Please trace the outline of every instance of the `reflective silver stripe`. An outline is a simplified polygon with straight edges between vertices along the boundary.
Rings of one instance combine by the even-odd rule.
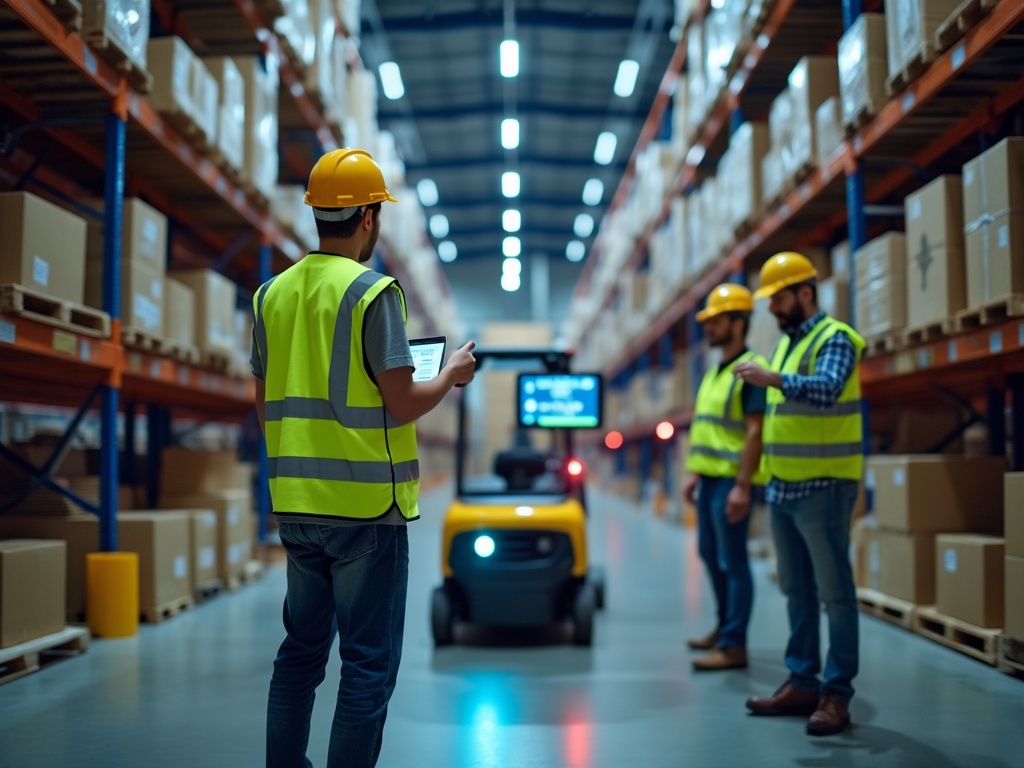
[[[777,404],[773,408],[773,414],[785,416],[828,417],[836,417],[856,415],[861,412],[861,403],[858,399],[853,401],[841,402],[825,408],[789,401]]]
[[[285,478],[338,481],[389,485],[393,483],[392,465],[387,462],[353,461],[342,459],[331,459],[307,457],[279,457],[269,459],[269,474],[271,478]],[[419,479],[419,468],[417,460],[407,462],[399,462],[394,465],[394,480],[400,483]]]
[[[738,461],[742,458],[740,452],[735,452],[717,449],[713,449],[705,446],[694,446],[690,449],[692,454],[731,461]]]
[[[329,421],[341,424],[330,401],[317,398],[289,397],[282,401],[267,401],[266,406],[266,418],[267,422],[278,421],[284,418],[297,418]],[[350,429],[382,429],[382,412],[386,413],[382,407],[367,407],[365,408],[347,408],[347,421],[341,425]],[[388,428],[397,426],[392,417],[388,416]]]
[[[842,458],[858,456],[863,454],[863,445],[860,441],[851,443],[821,444],[808,445],[804,444],[764,444],[763,449],[766,454],[784,458],[810,458],[815,459]]]
[[[263,314],[263,307],[266,296],[272,283],[276,280],[278,276],[274,276],[260,288],[258,296],[258,306],[254,323],[254,333],[263,368],[264,375],[266,375],[266,369],[268,361],[267,351],[268,347],[267,334]]]
[[[833,326],[832,322],[824,321],[824,325],[810,340],[804,355],[799,364],[798,369],[799,375],[805,376],[809,375],[811,358],[813,357],[815,346],[819,338]]]
[[[741,430],[745,429],[745,422],[722,417],[706,415],[698,415],[693,418],[693,423],[702,422],[707,423],[733,430]]]

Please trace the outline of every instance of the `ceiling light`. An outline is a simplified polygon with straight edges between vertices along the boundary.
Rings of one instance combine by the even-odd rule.
[[[617,138],[615,134],[610,132],[603,132],[598,136],[595,148],[594,157],[595,162],[601,165],[607,165],[611,163],[614,157],[617,143]]]
[[[519,120],[512,118],[507,118],[502,121],[501,126],[501,141],[503,148],[511,150],[519,146],[520,138],[520,129]]]
[[[449,232],[449,223],[447,218],[442,214],[435,214],[429,218],[429,226],[431,233],[435,238],[440,239],[446,237]]]
[[[712,7],[717,9],[721,9],[725,7],[725,0],[711,0]]]
[[[582,213],[576,217],[573,229],[577,237],[584,238],[588,237],[592,234],[594,227],[594,219],[590,214]]]
[[[629,59],[625,59],[620,62],[613,90],[617,97],[626,98],[633,94],[639,71],[639,62]]]
[[[512,198],[517,197],[520,193],[521,181],[518,172],[508,171],[502,174],[501,182],[503,195],[507,198]]]
[[[582,199],[585,205],[596,206],[601,202],[603,196],[604,188],[603,182],[599,179],[595,178],[591,178],[585,184],[582,195]]]
[[[502,289],[508,292],[515,292],[521,287],[521,279],[520,275],[509,272],[503,272],[501,279],[501,285]]]
[[[519,256],[521,252],[521,242],[519,238],[514,236],[504,237],[502,247],[502,251],[505,257],[514,258]]]
[[[517,41],[513,40],[503,40],[499,48],[500,72],[503,77],[509,78],[516,77],[519,73],[519,45]]]
[[[404,94],[404,87],[398,65],[395,62],[390,61],[379,64],[379,70],[384,94],[388,99],[395,100],[402,98]]]
[[[513,209],[508,209],[503,212],[502,219],[502,225],[505,232],[517,232],[521,227],[521,216],[520,211]]]
[[[439,199],[438,190],[435,182],[431,179],[421,179],[417,184],[417,191],[420,201],[424,207],[429,207],[437,204]]]
[[[446,263],[451,263],[456,259],[458,254],[457,247],[453,241],[443,240],[438,245],[437,250],[440,260]]]
[[[520,275],[522,270],[522,264],[520,260],[516,258],[505,258],[503,261],[503,274],[512,273],[516,275]]]
[[[579,240],[573,240],[568,242],[565,253],[567,259],[572,262],[578,262],[582,260],[585,254],[586,248],[584,243]]]

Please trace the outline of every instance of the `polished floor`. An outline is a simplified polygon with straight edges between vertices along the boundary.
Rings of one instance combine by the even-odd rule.
[[[682,638],[710,628],[712,608],[691,533],[610,496],[593,493],[592,547],[608,573],[608,606],[597,622],[593,649],[573,648],[557,630],[504,637],[474,634],[470,644],[434,651],[426,614],[430,590],[438,580],[439,529],[447,491],[441,488],[424,495],[424,519],[411,527],[412,564],[405,650],[379,765],[383,768],[646,768],[763,766],[984,767],[1024,766],[1024,684],[966,657],[874,619],[862,618],[862,669],[852,710],[854,727],[837,738],[806,737],[800,718],[769,719],[746,716],[743,703],[747,695],[768,693],[786,677],[781,660],[786,634],[783,601],[759,561],[749,671],[693,674]],[[262,580],[156,626],[143,626],[137,639],[95,641],[87,653],[0,687],[0,764],[1,768],[248,767],[263,764],[264,707],[271,662],[279,641],[284,569],[277,565]],[[323,767],[338,664],[335,660],[317,702],[309,754],[315,766]]]

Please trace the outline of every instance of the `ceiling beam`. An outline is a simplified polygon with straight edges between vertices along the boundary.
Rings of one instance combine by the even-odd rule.
[[[387,14],[382,16],[389,35],[435,33],[439,31],[489,28],[504,29],[504,17],[502,13],[470,12],[424,15],[421,11],[410,15]],[[635,13],[614,15],[608,14],[576,13],[549,11],[517,10],[515,17],[516,28],[528,28],[582,31],[631,30],[637,17]],[[364,32],[367,25],[364,20]]]

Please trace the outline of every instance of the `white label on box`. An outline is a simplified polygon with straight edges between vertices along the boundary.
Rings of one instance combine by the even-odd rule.
[[[81,339],[79,346],[79,356],[81,360],[86,361],[90,360],[91,354],[91,350],[89,342],[85,339]]]
[[[16,330],[14,324],[4,321],[0,321],[0,342],[11,344],[14,344],[16,340]]]
[[[965,168],[963,174],[963,185],[966,186],[973,184],[975,176],[973,167],[969,168]]]
[[[922,205],[920,197],[911,200],[910,207],[910,218],[915,220],[921,217],[922,213]]]
[[[233,505],[228,508],[228,519],[229,525],[233,526],[239,523],[239,511],[237,506]]]
[[[150,243],[156,244],[158,239],[159,227],[155,221],[151,219],[147,219],[143,222],[142,231],[142,236],[144,240]]]
[[[900,487],[904,486],[906,481],[905,471],[901,468],[897,468],[893,470],[892,478],[894,486]]]
[[[230,564],[234,564],[241,561],[241,549],[239,545],[230,545],[228,552],[228,558]]]
[[[1003,347],[1001,331],[993,331],[990,336],[990,341],[989,345],[991,353],[997,353],[1002,351]]]
[[[945,549],[943,561],[946,572],[953,573],[957,573],[957,550],[953,549]]]
[[[948,347],[948,356],[950,362],[956,362],[958,358],[957,345],[956,341],[950,341]]]
[[[160,310],[157,304],[144,295],[139,293],[134,293],[132,299],[132,315],[141,322],[144,329],[151,331],[158,329],[160,325]]]
[[[153,280],[151,284],[150,294],[153,298],[158,300],[162,298],[162,292],[163,284],[161,280]]]
[[[954,49],[951,58],[951,67],[954,72],[964,64],[966,57],[965,45],[962,43]]]
[[[1008,225],[1005,224],[998,227],[997,231],[998,233],[998,246],[1001,248],[1005,248],[1009,246],[1008,229]]]
[[[868,556],[868,567],[870,573],[879,573],[879,568],[880,557],[879,552],[879,541],[876,540],[872,540],[869,545]]]
[[[868,488],[875,488],[875,473],[873,468],[868,468],[865,472],[865,483]]]
[[[48,262],[37,256],[33,258],[33,280],[40,285],[48,286],[50,268]]]
[[[198,560],[200,569],[209,569],[215,567],[215,551],[213,547],[204,547],[200,550]]]
[[[183,554],[174,558],[174,575],[176,579],[182,579],[188,577],[188,560]]]

